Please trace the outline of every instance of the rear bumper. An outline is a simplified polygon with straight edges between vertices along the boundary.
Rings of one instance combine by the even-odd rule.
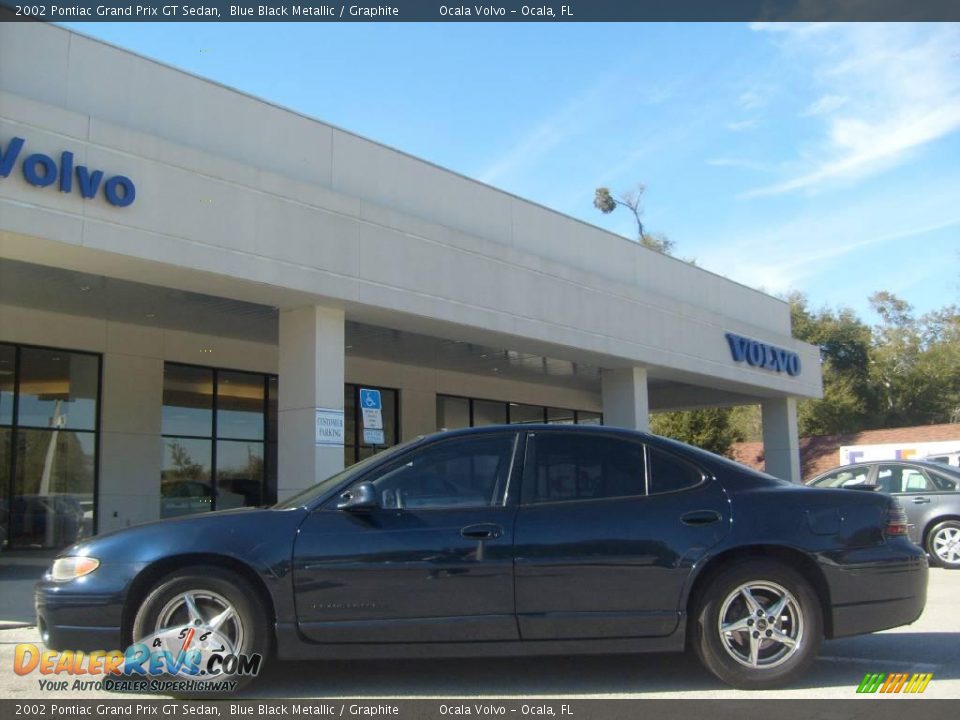
[[[830,637],[834,638],[879,631],[912,623],[919,618],[925,608],[928,579],[928,563],[924,551],[904,538],[897,538],[878,548],[859,550],[847,556],[843,565],[833,564],[824,568],[831,594]]]

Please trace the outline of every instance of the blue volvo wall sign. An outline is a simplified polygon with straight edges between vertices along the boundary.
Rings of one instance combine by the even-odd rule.
[[[780,372],[785,372],[791,376],[798,376],[801,371],[800,357],[797,353],[731,333],[726,334],[732,356],[735,362],[747,362],[748,365]]]
[[[38,187],[48,187],[57,182],[60,192],[71,193],[76,186],[83,198],[94,198],[102,186],[104,198],[116,207],[126,207],[132,204],[136,197],[136,188],[131,179],[121,175],[114,175],[106,178],[103,170],[91,170],[83,165],[74,165],[74,154],[65,150],[60,156],[59,164],[50,156],[40,153],[25,155],[21,164],[21,169],[24,179],[29,183]],[[13,137],[5,148],[0,145],[0,178],[5,178],[9,176],[22,153],[25,142],[24,138]]]

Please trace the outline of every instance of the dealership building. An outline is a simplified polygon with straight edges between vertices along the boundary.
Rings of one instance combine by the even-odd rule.
[[[59,547],[84,536],[171,515],[271,502],[395,443],[439,430],[496,423],[592,423],[646,429],[651,411],[761,404],[767,471],[799,480],[796,400],[822,394],[818,349],[791,338],[789,307],[784,302],[582,222],[335,127],[62,28],[40,23],[0,23],[0,538],[5,549]],[[380,413],[364,413],[360,397],[380,405]]]

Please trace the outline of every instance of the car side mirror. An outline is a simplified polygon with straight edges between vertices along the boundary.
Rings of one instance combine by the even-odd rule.
[[[370,510],[379,507],[379,503],[376,490],[372,483],[364,482],[353,487],[341,494],[337,503],[337,509],[347,511],[355,511]]]

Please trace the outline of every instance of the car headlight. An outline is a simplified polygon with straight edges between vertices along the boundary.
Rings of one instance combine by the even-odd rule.
[[[55,559],[50,571],[50,576],[52,580],[60,582],[71,580],[88,575],[97,569],[101,562],[95,558],[83,556],[69,556]]]

